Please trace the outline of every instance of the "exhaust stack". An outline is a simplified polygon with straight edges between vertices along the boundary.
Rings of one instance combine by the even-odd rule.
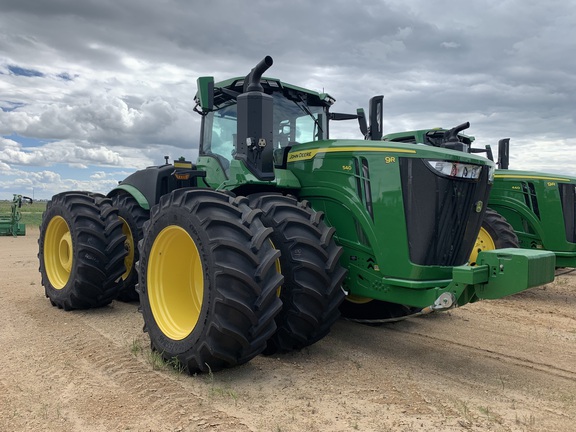
[[[243,88],[244,92],[237,97],[237,135],[235,159],[243,160],[248,168],[259,180],[270,181],[275,179],[273,159],[273,97],[265,93],[260,81],[263,73],[273,65],[273,58],[267,56],[258,63],[245,78]]]

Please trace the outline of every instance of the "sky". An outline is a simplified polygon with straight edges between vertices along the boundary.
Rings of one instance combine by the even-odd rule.
[[[576,2],[563,0],[382,0],[378,1],[180,0],[0,0],[0,199],[11,199],[14,192],[43,200],[65,190],[87,190],[106,193],[133,171],[164,163],[164,156],[196,160],[201,117],[193,111],[197,76],[214,76],[217,81],[245,74],[266,55],[273,56],[274,64],[265,75],[320,92],[327,92],[337,100],[332,111],[354,113],[359,106],[367,109],[370,96],[384,94],[384,133],[439,127],[449,128],[468,121],[472,124],[466,133],[475,136],[477,146],[495,145],[500,138],[511,138],[511,168],[576,176]],[[340,122],[331,129],[331,138],[362,138],[356,122]]]

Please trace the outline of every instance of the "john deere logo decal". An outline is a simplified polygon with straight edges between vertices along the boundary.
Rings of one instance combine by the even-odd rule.
[[[319,148],[315,149],[290,152],[288,156],[288,162],[293,162],[312,159],[319,153],[330,153],[353,152],[353,153],[360,152],[373,152],[416,153],[416,151],[411,149],[388,148],[376,147],[350,146],[340,147]],[[393,162],[391,160],[386,163]]]
[[[315,156],[318,151],[318,149],[313,149],[315,150],[309,150],[293,152],[289,153],[288,158],[288,162],[298,161],[311,159]]]

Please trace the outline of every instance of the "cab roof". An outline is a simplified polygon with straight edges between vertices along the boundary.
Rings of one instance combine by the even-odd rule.
[[[281,92],[289,99],[303,102],[307,105],[312,106],[324,106],[329,107],[334,104],[335,99],[327,93],[320,93],[287,83],[283,82],[276,78],[262,77],[260,82],[266,94],[271,94],[275,92]],[[218,109],[233,103],[237,96],[243,92],[244,81],[246,77],[242,76],[228,79],[214,84],[214,109]],[[199,96],[197,93],[195,99]]]

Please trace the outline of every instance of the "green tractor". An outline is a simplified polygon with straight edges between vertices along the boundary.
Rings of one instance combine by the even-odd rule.
[[[33,200],[32,198],[18,194],[13,194],[13,199],[11,205],[11,212],[9,217],[0,217],[0,236],[12,236],[14,237],[26,235],[26,225],[20,221],[22,217],[20,210],[23,202],[26,203],[32,204]]]
[[[166,359],[175,359],[189,372],[216,370],[244,363],[259,354],[280,353],[309,346],[326,335],[341,313],[358,318],[382,317],[422,310],[445,310],[477,300],[499,298],[554,279],[554,256],[551,252],[514,249],[482,252],[475,267],[465,265],[476,240],[485,212],[496,165],[482,157],[448,149],[382,142],[382,96],[370,99],[369,127],[363,112],[346,114],[331,112],[333,97],[262,76],[273,63],[267,56],[246,76],[215,83],[212,77],[199,77],[195,111],[202,117],[199,156],[194,164],[184,159],[134,172],[105,196],[87,192],[66,192],[53,196],[44,214],[39,241],[40,270],[45,291],[52,304],[65,310],[103,306],[119,296],[129,298],[137,293],[150,345]],[[329,138],[330,122],[357,119],[370,140],[341,140]]]
[[[496,160],[498,168],[494,176],[494,182],[488,201],[488,206],[476,244],[470,259],[474,262],[479,251],[511,247],[546,250],[554,252],[556,259],[556,267],[576,267],[576,178],[562,175],[509,169],[509,138],[499,140]],[[490,145],[486,145],[484,149],[471,147],[475,138],[460,132],[470,125],[466,123],[450,130],[439,128],[387,134],[382,140],[393,142],[420,143],[441,147],[457,147],[462,151],[477,153],[486,153],[490,161],[495,159]]]

